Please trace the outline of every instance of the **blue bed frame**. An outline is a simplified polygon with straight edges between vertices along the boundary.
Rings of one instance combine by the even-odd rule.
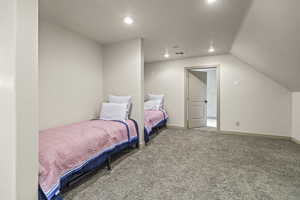
[[[149,133],[145,127],[144,130],[144,139],[145,143],[148,143],[150,141],[150,137],[154,134],[158,132],[158,130],[164,127],[166,127],[167,121],[168,120],[166,117],[165,119],[159,122],[156,126],[152,128],[150,132]]]
[[[57,190],[54,190],[47,198],[39,185],[38,191],[39,195],[39,200],[62,200],[58,193],[59,190],[68,186],[69,183],[78,181],[83,176],[96,169],[97,169],[105,163],[106,163],[108,170],[111,170],[110,159],[111,161],[111,156],[119,152],[120,152],[126,148],[133,146],[139,147],[139,133],[138,126],[136,121],[132,119],[129,119],[134,122],[137,133],[137,137],[134,138],[130,140],[130,136],[128,141],[118,145],[112,149],[103,152],[98,156],[88,161],[85,165],[78,169],[71,172],[64,176],[60,179],[60,185]],[[128,135],[129,137],[129,129],[127,124],[123,122],[119,121],[117,121],[125,125],[127,129]]]

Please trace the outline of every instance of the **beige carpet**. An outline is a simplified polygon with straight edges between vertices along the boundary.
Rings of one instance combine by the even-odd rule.
[[[156,137],[151,142],[147,147],[139,151],[134,151],[114,161],[112,171],[101,170],[96,174],[64,195],[64,199],[71,200],[300,200],[300,146],[288,141],[255,137],[242,136],[222,135],[194,130],[180,130],[170,129],[162,132]]]

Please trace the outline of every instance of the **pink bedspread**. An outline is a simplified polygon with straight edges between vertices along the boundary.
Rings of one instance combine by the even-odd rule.
[[[145,128],[147,131],[147,133],[150,133],[153,127],[154,127],[162,121],[168,118],[166,111],[162,110],[145,110],[144,113],[144,124]]]
[[[84,165],[89,160],[99,155],[106,150],[113,148],[117,145],[128,141],[128,133],[125,125],[120,122],[99,120],[92,121],[86,121],[66,126],[41,131],[39,135],[39,182],[42,189],[46,195],[52,192],[56,188],[58,187],[60,178],[67,173]],[[126,121],[129,127],[131,139],[136,138],[137,134],[134,122],[130,120]]]

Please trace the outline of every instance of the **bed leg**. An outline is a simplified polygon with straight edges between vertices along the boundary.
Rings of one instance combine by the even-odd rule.
[[[138,143],[134,143],[130,145],[130,148],[133,149],[138,148]]]
[[[158,126],[155,131],[156,131],[156,134],[159,134],[159,130],[160,130]]]
[[[107,168],[110,172],[112,170],[111,163],[111,158],[110,155],[107,159],[106,163],[107,167]]]
[[[55,200],[62,200],[64,199],[60,196],[57,196],[56,195]]]

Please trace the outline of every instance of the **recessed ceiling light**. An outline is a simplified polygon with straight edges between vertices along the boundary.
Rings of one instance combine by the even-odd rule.
[[[214,43],[212,40],[208,51],[210,53],[214,53],[215,52]]]
[[[125,24],[130,25],[134,23],[134,20],[130,17],[128,16],[123,19],[123,20]]]
[[[215,52],[215,48],[212,46],[211,46],[208,51],[210,53],[214,53]]]
[[[166,49],[165,52],[164,56],[165,58],[169,58],[170,56],[168,49]]]
[[[216,2],[216,0],[207,0],[208,5],[209,4],[212,4]]]

